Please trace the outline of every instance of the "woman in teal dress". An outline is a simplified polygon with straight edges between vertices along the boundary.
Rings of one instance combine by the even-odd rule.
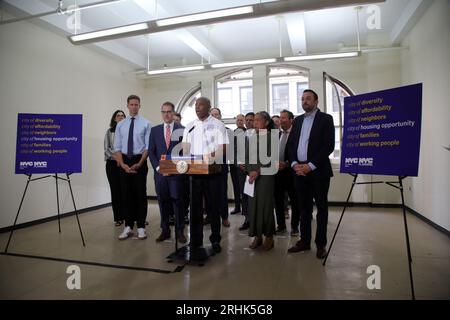
[[[248,137],[248,149],[249,155],[246,159],[246,163],[245,168],[248,175],[250,184],[255,184],[253,197],[249,197],[249,209],[250,223],[249,236],[254,237],[249,247],[255,249],[262,245],[265,250],[271,250],[274,246],[274,241],[273,236],[275,232],[274,205],[274,174],[273,170],[264,170],[265,168],[269,169],[270,166],[277,166],[272,162],[266,163],[271,154],[271,129],[274,129],[274,124],[269,114],[265,111],[256,113],[254,122],[255,132]],[[262,147],[267,140],[267,148]],[[266,161],[260,161],[264,157]],[[257,161],[251,161],[252,158]]]

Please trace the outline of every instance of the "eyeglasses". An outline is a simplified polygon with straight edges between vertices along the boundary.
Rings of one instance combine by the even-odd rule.
[[[172,111],[161,111],[161,113],[165,114],[172,113],[174,112]]]

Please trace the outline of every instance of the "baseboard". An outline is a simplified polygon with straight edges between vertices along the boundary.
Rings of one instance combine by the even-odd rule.
[[[437,224],[424,216],[411,208],[405,205],[405,209],[411,213],[413,215],[425,222],[437,230],[441,232],[450,237],[450,231],[443,227]]]
[[[411,208],[405,205],[406,211],[410,213],[439,231],[450,237],[450,231],[441,226],[440,226],[424,216]],[[351,202],[346,206],[351,207],[360,207],[383,208],[400,208],[403,206],[400,204],[385,204],[367,203],[363,203],[357,202],[355,203]],[[339,207],[343,207],[345,204],[345,202],[329,202],[329,206]]]
[[[15,227],[11,226],[0,228],[0,233],[10,232],[10,231],[14,229],[15,230],[21,229],[40,224],[56,220],[59,219],[57,215],[53,216],[52,216],[41,219],[35,220],[29,222],[17,224],[16,225]],[[85,208],[78,210],[78,214],[80,214],[100,209],[111,206],[111,203],[107,203],[105,204],[99,205]],[[60,219],[68,217],[75,215],[75,211],[71,211],[73,212],[69,212],[62,214],[60,214]]]
[[[405,205],[405,209],[410,213],[439,231],[450,237],[450,231],[432,221],[416,211],[409,207]],[[383,208],[401,208],[401,204],[380,204],[372,203],[350,202],[347,207],[360,207]],[[20,224],[17,224],[14,228],[14,230],[25,228],[36,225],[52,221],[57,220],[57,215]],[[100,209],[111,206],[111,203],[108,203],[100,205],[94,206],[78,210],[79,215],[80,214]],[[329,202],[329,206],[338,207],[343,207],[345,204],[345,202],[333,201]],[[9,227],[0,228],[0,233],[10,232],[13,228],[12,226],[7,226]],[[75,215],[75,211],[66,213],[62,214],[61,213],[60,218],[69,217]],[[157,196],[147,196],[148,200],[157,200]],[[234,200],[233,199],[229,199],[228,202],[233,204]]]
[[[349,202],[347,206],[350,207],[362,207],[381,208],[401,208],[401,204],[384,204],[372,203],[366,202],[368,203],[362,202]],[[342,207],[347,203],[343,202],[337,201],[331,201],[333,202],[329,202],[329,206],[338,207]]]

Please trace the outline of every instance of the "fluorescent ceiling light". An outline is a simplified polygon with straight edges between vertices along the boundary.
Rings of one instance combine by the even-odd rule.
[[[153,70],[147,71],[147,74],[150,75],[154,75],[161,74],[178,72],[191,71],[206,69],[204,65],[199,65],[197,66],[192,66],[180,67],[161,69],[157,70]]]
[[[212,68],[223,68],[227,67],[240,66],[251,65],[260,64],[273,63],[277,61],[277,59],[275,58],[268,58],[270,59],[265,59],[251,60],[241,61],[225,63],[212,64],[211,67]]]
[[[119,27],[103,30],[92,32],[76,35],[70,36],[71,42],[77,42],[97,38],[101,38],[110,36],[114,35],[123,34],[136,31],[148,29],[149,27],[147,23],[139,23],[131,25]]]
[[[341,58],[354,57],[359,56],[359,52],[358,51],[354,51],[355,52],[330,53],[326,54],[309,55],[299,56],[286,57],[285,56],[284,61],[288,62],[291,61],[298,61],[313,60],[328,59]]]
[[[242,7],[227,9],[212,11],[202,13],[187,15],[176,17],[163,19],[156,21],[157,26],[161,27],[166,26],[180,24],[197,21],[214,19],[217,18],[233,16],[241,15],[251,13],[253,13],[253,6],[246,6]]]

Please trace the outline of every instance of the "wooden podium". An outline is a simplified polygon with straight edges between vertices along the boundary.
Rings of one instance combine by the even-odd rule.
[[[190,157],[177,157],[167,158],[166,155],[162,155],[160,161],[160,167],[159,172],[163,174],[174,175],[180,174],[195,175],[202,175],[215,174],[221,172],[221,165],[216,163],[210,164],[209,159],[205,157],[201,159]]]
[[[189,176],[189,184],[190,204],[189,208],[190,230],[190,237],[192,234],[193,222],[192,215],[192,175],[203,175],[216,174],[221,172],[222,166],[221,164],[209,163],[209,159],[203,156],[202,158],[188,157],[168,157],[165,155],[161,155],[159,172],[164,175],[185,175]],[[204,265],[209,256],[214,255],[213,251],[204,247],[196,248],[191,247],[191,243],[178,249],[178,243],[176,235],[175,237],[175,251],[168,256],[167,257],[168,262],[181,261],[200,266]],[[175,226],[178,224],[175,220]]]

